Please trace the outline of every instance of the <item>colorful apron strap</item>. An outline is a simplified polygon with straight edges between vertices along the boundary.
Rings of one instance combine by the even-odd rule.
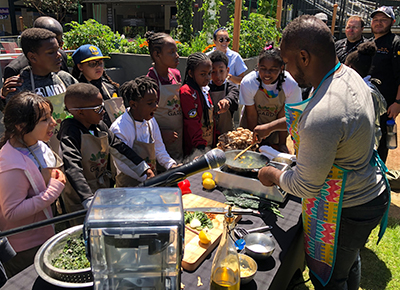
[[[388,222],[389,206],[390,208],[391,198],[391,190],[390,185],[386,176],[386,172],[388,172],[388,170],[385,164],[381,159],[376,149],[373,150],[373,155],[371,159],[370,164],[373,166],[377,166],[381,171],[385,181],[385,185],[386,185],[389,197],[388,204],[388,206],[382,218],[380,225],[380,229],[378,235],[377,245],[378,245],[382,238],[384,234],[387,227]]]

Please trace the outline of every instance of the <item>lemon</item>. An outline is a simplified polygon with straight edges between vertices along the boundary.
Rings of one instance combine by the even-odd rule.
[[[213,179],[213,175],[209,172],[206,172],[202,174],[202,180],[203,180],[207,178]]]
[[[209,178],[205,178],[203,181],[203,187],[208,190],[211,190],[215,188],[215,183],[213,179]]]
[[[199,235],[199,239],[202,244],[207,244],[211,242],[211,238],[207,231],[204,229],[200,231]]]

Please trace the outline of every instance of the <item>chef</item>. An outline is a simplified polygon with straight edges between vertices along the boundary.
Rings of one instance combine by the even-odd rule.
[[[383,235],[389,201],[389,192],[378,155],[373,151],[374,135],[374,108],[368,88],[356,72],[341,64],[336,57],[334,42],[329,30],[323,22],[311,15],[302,15],[291,22],[284,30],[281,45],[281,54],[288,70],[301,87],[311,86],[315,88],[311,97],[302,103],[285,105],[286,117],[289,132],[292,136],[297,157],[297,165],[294,170],[282,172],[270,166],[262,168],[259,172],[259,179],[266,186],[277,184],[284,190],[303,199],[303,221],[306,257],[311,279],[316,289],[358,289],[361,275],[361,265],[359,251],[364,245],[370,233],[382,219],[380,238]]]

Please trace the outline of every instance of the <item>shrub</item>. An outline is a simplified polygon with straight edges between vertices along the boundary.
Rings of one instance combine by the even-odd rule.
[[[259,52],[265,47],[266,42],[271,41],[278,41],[282,35],[275,25],[277,20],[260,14],[254,13],[249,14],[249,19],[242,19],[241,22],[240,32],[239,53],[243,58],[248,58],[254,56],[258,56]],[[227,26],[230,35],[233,35],[233,18]]]
[[[64,40],[64,47],[68,49],[76,49],[82,45],[87,44],[92,44],[98,47],[104,55],[108,55],[109,53],[119,51],[120,45],[127,45],[128,41],[121,38],[118,32],[114,33],[109,26],[100,24],[95,19],[90,19],[81,24],[74,21],[65,25],[70,26],[71,30],[65,33],[63,38]]]

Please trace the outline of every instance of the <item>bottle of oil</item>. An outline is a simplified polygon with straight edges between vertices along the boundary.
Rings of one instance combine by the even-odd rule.
[[[240,290],[240,268],[239,259],[236,248],[233,241],[231,233],[235,225],[235,217],[231,212],[231,208],[230,206],[228,212],[225,216],[224,225],[224,231],[220,243],[213,261],[211,273],[211,279],[210,290]]]

